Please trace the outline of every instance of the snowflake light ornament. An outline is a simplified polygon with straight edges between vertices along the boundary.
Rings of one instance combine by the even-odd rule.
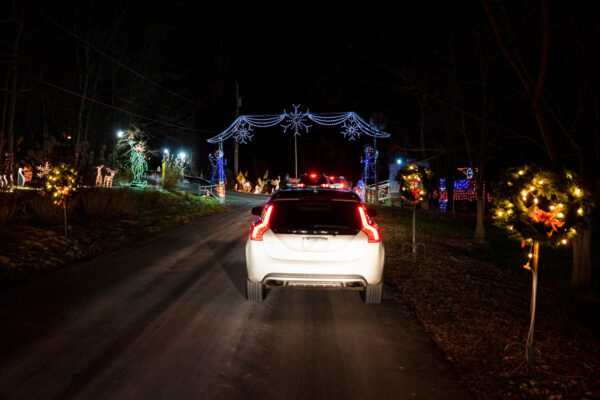
[[[51,169],[51,166],[49,162],[47,160],[44,165],[40,165],[35,168],[39,171],[35,175],[39,178],[43,178],[50,173]]]
[[[241,120],[235,130],[234,137],[239,143],[241,143],[245,144],[252,139],[254,135],[252,133],[251,135],[252,129],[252,128],[245,120]]]
[[[309,111],[305,113],[298,112],[299,105],[293,105],[294,110],[293,113],[287,113],[284,108],[284,114],[286,119],[284,123],[280,124],[284,127],[284,133],[286,133],[288,128],[292,128],[294,132],[294,136],[299,135],[303,128],[306,134],[308,132],[308,128],[312,126],[305,123],[308,117]]]
[[[344,137],[344,138],[348,138],[350,140],[355,140],[355,139],[360,137],[361,132],[358,126],[354,121],[349,121],[351,122],[344,122],[342,126],[342,130],[341,130]]]

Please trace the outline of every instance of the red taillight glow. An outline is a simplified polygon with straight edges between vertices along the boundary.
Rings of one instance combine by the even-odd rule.
[[[311,173],[310,176],[310,178],[314,179],[317,178],[317,174],[315,173]]]
[[[321,184],[321,187],[326,188],[330,187],[329,186],[329,184]]]
[[[305,184],[304,183],[300,183],[296,186],[300,188],[306,187],[305,186]]]
[[[365,209],[363,206],[359,206],[358,209],[360,215],[361,221],[361,226],[362,224],[361,230],[367,234],[368,238],[368,243],[376,243],[380,242],[380,236],[377,227],[370,224],[367,218]]]
[[[334,176],[330,176],[329,179],[333,181],[335,180],[335,177]]]
[[[341,182],[339,187],[342,189],[346,186],[342,183]]]
[[[272,213],[273,205],[269,205],[265,213],[264,219],[259,223],[254,226],[251,231],[251,240],[259,241],[263,241],[263,233],[269,229],[269,221]]]

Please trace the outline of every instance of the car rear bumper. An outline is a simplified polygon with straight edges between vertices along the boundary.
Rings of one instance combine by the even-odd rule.
[[[372,285],[381,282],[382,278],[384,262],[384,249],[382,243],[374,243],[368,244],[362,256],[356,259],[339,261],[331,260],[318,261],[314,260],[282,260],[269,257],[264,247],[264,242],[247,240],[246,249],[246,259],[248,279],[254,282],[262,282],[269,286],[291,286],[326,287],[359,288],[365,285]]]

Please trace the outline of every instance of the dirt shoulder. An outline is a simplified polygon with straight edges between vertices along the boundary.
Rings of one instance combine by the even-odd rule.
[[[551,264],[565,262],[565,254],[542,253],[535,331],[535,374],[528,377],[524,363],[524,345],[529,327],[531,283],[531,273],[523,268],[526,252],[521,250],[516,242],[500,241],[481,246],[474,245],[471,240],[472,228],[453,218],[428,215],[417,215],[417,241],[426,244],[427,260],[402,254],[402,243],[411,241],[411,211],[395,209],[380,209],[377,219],[381,227],[386,248],[386,281],[394,287],[396,296],[410,307],[426,330],[454,364],[477,397],[483,399],[583,399],[600,398],[600,342],[598,332],[598,318],[593,311],[599,303],[579,302],[571,297],[562,275],[555,272],[556,265],[548,267],[548,276],[544,270],[544,262]],[[490,228],[492,240],[497,239],[499,233]]]

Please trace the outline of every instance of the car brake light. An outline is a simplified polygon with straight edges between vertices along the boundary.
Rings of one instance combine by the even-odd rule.
[[[330,187],[329,186],[329,184],[321,184],[321,187],[326,188]]]
[[[251,231],[251,240],[259,241],[263,241],[263,233],[269,229],[269,223],[273,207],[273,205],[269,205],[265,213],[264,219],[259,223],[254,226]]]
[[[333,180],[334,182],[335,178],[334,176],[330,176],[329,178],[332,182]]]
[[[304,183],[300,183],[296,186],[300,188],[306,187],[305,186],[305,184]]]
[[[370,223],[367,217],[365,209],[363,206],[359,206],[358,209],[360,215],[361,221],[361,230],[368,235],[368,243],[376,243],[380,242],[380,236],[377,226]]]
[[[317,174],[315,173],[311,173],[310,176],[310,178],[315,179],[317,176]]]
[[[339,186],[342,190],[345,186],[343,183],[340,183]]]

